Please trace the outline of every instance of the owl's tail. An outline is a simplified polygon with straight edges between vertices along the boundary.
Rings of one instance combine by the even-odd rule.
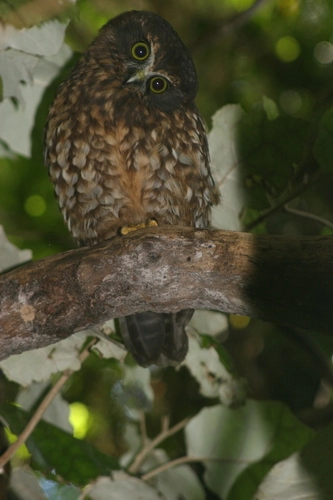
[[[133,314],[119,319],[121,331],[124,343],[126,347],[132,354],[138,363],[142,366],[148,366],[154,364],[162,366],[179,364],[186,356],[188,349],[188,340],[185,328],[192,316],[194,311],[190,308],[176,313],[170,313],[166,314],[153,312],[146,312]]]

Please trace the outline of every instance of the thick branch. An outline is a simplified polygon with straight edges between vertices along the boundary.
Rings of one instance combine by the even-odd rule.
[[[194,230],[190,228],[158,227],[138,231],[92,247],[70,251],[31,263],[0,276],[0,358],[34,348],[50,344],[68,336],[73,332],[98,325],[108,319],[146,310],[167,312],[190,308],[216,309],[226,312],[246,315],[294,327],[300,327],[333,333],[333,237],[309,237],[295,238],[256,235],[223,231]]]

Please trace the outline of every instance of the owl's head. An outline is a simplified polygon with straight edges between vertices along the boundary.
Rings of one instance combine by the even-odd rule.
[[[133,94],[141,97],[148,106],[156,107],[166,112],[178,109],[182,104],[186,106],[195,99],[198,87],[196,71],[192,60],[184,44],[168,22],[156,14],[148,11],[130,11],[115,17],[104,26],[88,51],[110,76],[127,95]]]

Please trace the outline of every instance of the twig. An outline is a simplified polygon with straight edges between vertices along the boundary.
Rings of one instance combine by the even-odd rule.
[[[308,219],[312,220],[324,226],[331,228],[329,229],[333,229],[333,223],[324,218],[321,217],[311,213],[297,209],[289,207],[286,203],[284,206],[284,210],[289,213]]]
[[[314,185],[321,179],[316,173],[308,182],[303,184],[300,188],[296,189],[288,196],[282,201],[276,205],[266,211],[261,215],[251,222],[244,227],[244,231],[247,232],[251,230],[259,224],[275,213],[284,208],[286,204],[295,199],[301,194]]]
[[[164,415],[162,418],[162,432],[167,432],[169,428],[170,422],[170,416],[168,415]]]
[[[132,463],[128,469],[128,472],[135,474],[138,472],[142,464],[151,451],[160,443],[183,428],[189,422],[190,418],[186,418],[171,428],[164,430],[159,434],[150,442],[145,445],[137,455]]]
[[[222,32],[226,31],[231,31],[231,29],[238,28],[246,24],[262,5],[268,1],[272,0],[256,0],[249,8],[237,14],[227,21],[222,27],[220,31]]]
[[[66,370],[58,379],[43,399],[23,431],[18,437],[16,441],[0,456],[0,469],[11,459],[18,449],[29,437],[39,422],[47,408],[63,386],[74,372],[71,370]],[[79,359],[81,363],[89,356],[91,347],[97,343],[99,339],[94,338],[79,355]]]
[[[249,8],[223,21],[220,26],[199,38],[189,47],[191,52],[196,50],[202,48],[203,44],[209,43],[219,36],[229,33],[235,28],[239,28],[248,22],[250,19],[263,4],[270,0],[256,0]]]
[[[155,468],[141,476],[141,480],[147,481],[151,479],[162,472],[181,464],[197,462],[214,462],[223,463],[221,462],[230,463],[245,463],[247,464],[253,462],[249,460],[233,459],[229,459],[208,457],[204,457],[184,456],[167,462]]]

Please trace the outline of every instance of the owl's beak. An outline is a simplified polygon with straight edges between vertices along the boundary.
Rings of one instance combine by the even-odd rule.
[[[140,69],[126,81],[126,83],[141,82],[143,82],[146,78],[147,75],[146,74],[144,70]]]

